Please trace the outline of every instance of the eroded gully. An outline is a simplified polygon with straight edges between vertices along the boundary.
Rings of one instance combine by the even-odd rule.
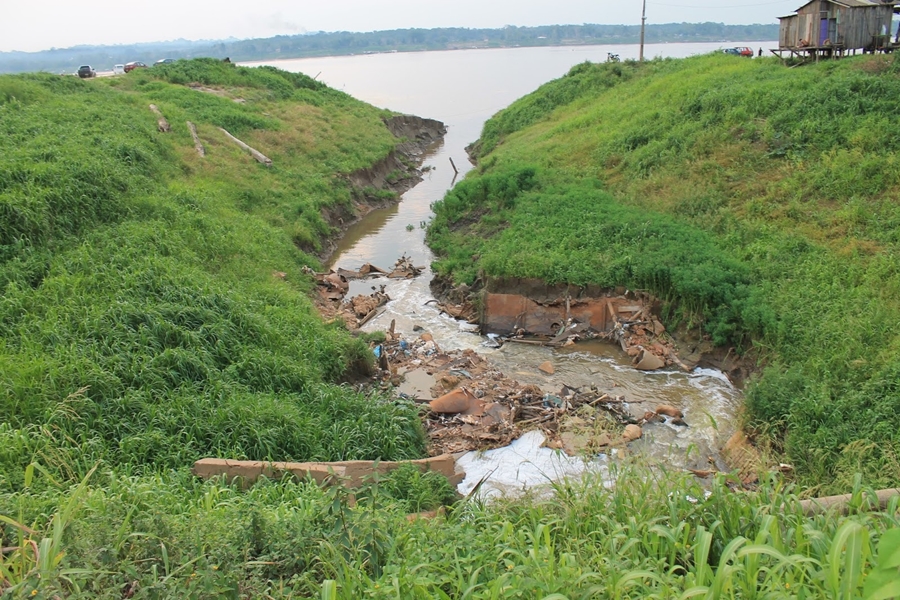
[[[662,403],[682,409],[688,428],[662,423],[645,426],[645,437],[628,448],[674,467],[709,468],[711,461],[724,468],[718,450],[735,430],[742,396],[719,371],[699,368],[690,374],[672,370],[642,372],[631,368],[631,360],[615,346],[600,342],[588,342],[561,349],[512,344],[493,350],[482,345],[485,339],[472,331],[472,326],[441,313],[429,300],[434,299],[429,288],[433,255],[425,243],[425,226],[432,216],[430,206],[471,168],[463,148],[477,138],[485,119],[545,82],[564,74],[573,65],[585,60],[600,61],[612,50],[629,59],[638,49],[632,46],[599,46],[574,48],[532,48],[391,54],[277,61],[269,63],[284,69],[304,72],[369,103],[399,112],[442,120],[449,128],[444,140],[429,151],[424,162],[424,180],[404,194],[399,205],[373,211],[347,231],[332,256],[331,265],[354,270],[367,263],[389,268],[403,254],[429,269],[415,280],[352,281],[349,296],[370,293],[373,283],[384,284],[391,299],[383,313],[365,325],[365,330],[384,330],[395,320],[397,330],[412,339],[416,325],[431,333],[444,349],[475,349],[510,377],[554,393],[564,384],[577,387],[593,385],[625,397],[629,409],[638,416]],[[518,441],[513,447],[463,459],[469,476],[460,489],[465,492],[487,470],[495,469],[493,490],[506,491],[546,481],[547,477],[583,471],[585,464],[539,446],[541,438],[532,435]],[[648,55],[681,56],[715,50],[718,44],[669,44],[649,47]],[[546,375],[536,368],[548,359],[555,367],[554,375]],[[592,462],[593,468],[603,468],[601,460]],[[460,172],[454,175],[451,158]]]

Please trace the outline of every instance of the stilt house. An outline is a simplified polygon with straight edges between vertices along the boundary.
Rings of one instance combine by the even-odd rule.
[[[780,18],[780,29],[779,50],[822,51],[842,53],[846,51],[859,49],[871,51],[891,48],[891,26],[897,0],[813,0],[798,8],[795,14]]]

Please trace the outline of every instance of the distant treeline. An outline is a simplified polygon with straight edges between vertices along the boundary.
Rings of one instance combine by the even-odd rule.
[[[32,71],[69,72],[76,70],[79,65],[89,64],[100,70],[111,69],[113,65],[133,61],[153,62],[162,58],[229,57],[233,60],[243,61],[353,54],[372,52],[437,50],[490,47],[537,46],[638,43],[641,26],[585,24],[530,27],[507,26],[501,29],[440,28],[436,29],[403,29],[362,33],[344,32],[307,34],[247,40],[207,41],[179,41],[109,46],[84,46],[35,52],[0,52],[0,73],[28,72]],[[778,24],[730,25],[707,22],[647,25],[646,43],[681,42],[744,41],[777,39]]]

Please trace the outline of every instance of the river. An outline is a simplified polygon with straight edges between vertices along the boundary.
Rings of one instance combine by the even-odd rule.
[[[402,253],[413,258],[417,265],[429,266],[434,257],[424,242],[425,226],[432,216],[430,206],[472,167],[463,148],[479,137],[483,123],[499,110],[584,61],[603,62],[611,51],[625,60],[638,58],[638,45],[591,46],[491,49],[411,53],[394,53],[269,61],[247,65],[269,64],[288,71],[304,73],[370,104],[402,113],[441,120],[449,128],[443,142],[426,156],[424,180],[405,194],[398,206],[374,211],[348,230],[332,257],[332,264],[353,270],[368,262],[388,269]],[[674,371],[640,372],[630,367],[630,359],[613,346],[594,343],[558,350],[510,343],[497,350],[482,347],[483,339],[464,324],[447,317],[426,302],[432,298],[429,288],[431,270],[413,281],[391,281],[386,289],[392,299],[384,313],[366,325],[367,329],[386,329],[393,319],[399,331],[411,336],[415,325],[427,329],[446,349],[475,348],[513,378],[555,391],[564,383],[575,386],[593,384],[625,396],[633,412],[639,415],[663,402],[682,409],[689,428],[661,424],[645,428],[645,439],[632,445],[650,458],[675,467],[708,468],[710,459],[724,468],[718,450],[737,427],[737,416],[743,397],[720,372],[702,369],[689,374]],[[736,45],[770,48],[775,42],[657,44],[645,46],[645,56],[681,58]],[[578,472],[580,466],[557,461],[538,470],[542,477],[548,469]],[[513,449],[533,463],[539,460],[540,449]],[[370,292],[371,282],[352,282],[351,295]],[[553,376],[546,376],[535,367],[549,359],[557,370]],[[514,479],[502,490],[524,484]],[[458,176],[452,171],[451,158],[460,172]],[[488,455],[484,468],[493,467]]]

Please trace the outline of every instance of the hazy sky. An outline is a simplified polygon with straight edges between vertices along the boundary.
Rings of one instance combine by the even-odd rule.
[[[401,28],[532,26],[536,25],[593,23],[640,24],[641,0],[314,0],[263,0],[258,2],[227,0],[153,0],[137,2],[98,0],[0,0],[0,51],[33,51],[84,44],[114,44],[160,41],[182,38],[191,40],[266,37],[320,31],[368,31]],[[804,2],[798,0],[647,0],[648,23],[716,21],[731,24],[774,23],[778,17],[792,12]]]

